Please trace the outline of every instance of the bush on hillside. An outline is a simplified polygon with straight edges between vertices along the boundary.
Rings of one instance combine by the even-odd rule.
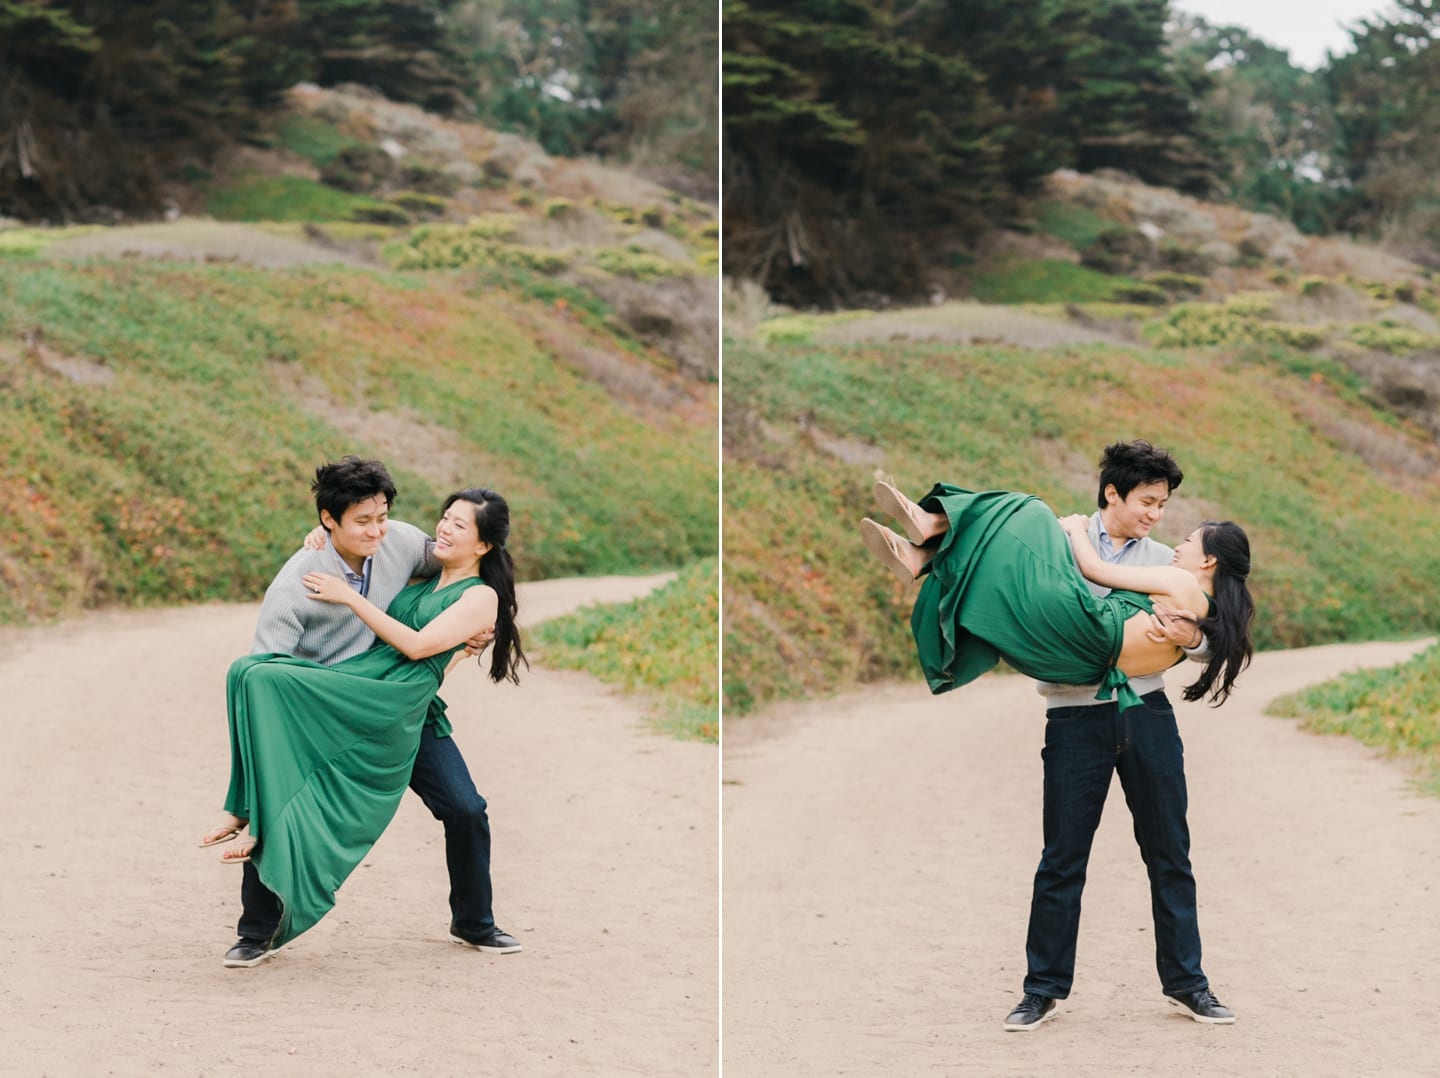
[[[1349,339],[1363,347],[1392,354],[1403,354],[1440,347],[1440,338],[1406,327],[1389,324],[1361,323],[1350,326],[1348,334]]]
[[[1098,236],[1095,241],[1081,252],[1081,264],[1107,274],[1131,274],[1146,264],[1154,253],[1154,245],[1142,232],[1126,227],[1116,226],[1107,229]]]
[[[1314,349],[1326,340],[1326,332],[1320,328],[1274,321],[1269,318],[1274,306],[1274,298],[1262,294],[1241,294],[1221,304],[1192,302],[1178,304],[1157,321],[1144,327],[1142,331],[1148,341],[1158,347],[1174,348],[1231,345],[1254,342],[1276,344],[1302,350]]]

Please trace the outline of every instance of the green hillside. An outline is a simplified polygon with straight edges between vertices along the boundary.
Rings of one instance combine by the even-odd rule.
[[[328,266],[265,270],[244,266],[115,261],[63,264],[13,259],[0,264],[0,341],[0,374],[5,390],[0,411],[0,497],[9,526],[0,561],[0,620],[15,622],[99,606],[254,598],[312,521],[307,478],[317,462],[348,452],[380,456],[393,466],[402,492],[395,515],[428,526],[446,492],[464,483],[492,485],[513,501],[516,561],[525,577],[652,570],[682,565],[715,552],[713,388],[668,377],[606,335],[514,291],[480,288],[456,275],[393,274]],[[671,407],[642,406],[609,390],[574,361],[586,348],[633,367],[676,398]]]
[[[313,91],[298,96],[272,150],[252,152],[176,195],[179,204],[210,215],[119,227],[29,228],[0,220],[0,506],[8,525],[0,544],[0,624],[32,624],[105,608],[255,599],[315,520],[308,485],[316,464],[350,452],[386,460],[401,491],[393,516],[431,528],[445,494],[468,485],[493,486],[512,503],[512,549],[520,578],[681,570],[677,589],[616,614],[636,627],[575,651],[553,646],[554,661],[606,673],[637,640],[661,658],[653,678],[609,678],[653,694],[659,721],[714,739],[715,651],[649,631],[649,622],[681,593],[718,634],[713,564],[718,553],[715,223],[713,211],[620,170],[544,156],[533,144],[381,101]],[[320,176],[304,155],[343,128],[351,146],[408,144],[405,175]],[[394,185],[442,175],[426,194]]]

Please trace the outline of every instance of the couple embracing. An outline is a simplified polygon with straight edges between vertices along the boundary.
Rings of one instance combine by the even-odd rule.
[[[496,926],[493,915],[488,810],[455,743],[438,690],[448,668],[492,643],[489,677],[514,682],[525,659],[517,630],[514,567],[508,551],[509,509],[503,497],[482,487],[462,490],[447,498],[432,539],[410,524],[388,519],[397,490],[383,463],[351,457],[318,468],[311,487],[324,539],[293,554],[266,591],[250,654],[234,662],[226,682],[232,764],[222,823],[201,840],[202,847],[229,842],[220,859],[243,867],[238,938],[222,959],[226,967],[253,967],[318,922],[333,905],[335,892],[384,831],[408,785],[444,825],[453,941],[499,955],[518,952],[521,944]]]
[[[903,535],[866,518],[860,527],[867,548],[904,582],[924,578],[911,614],[911,628],[931,692],[940,693],[966,684],[1003,660],[1036,679],[1047,702],[1043,770],[1043,849],[1034,880],[1026,945],[1027,968],[1022,997],[1004,1021],[1004,1030],[1028,1033],[1052,1018],[1073,984],[1082,894],[1092,844],[1113,774],[1120,779],[1150,882],[1157,972],[1167,1001],[1197,1023],[1230,1024],[1235,1015],[1217,999],[1202,968],[1195,883],[1191,867],[1183,750],[1174,712],[1164,690],[1163,671],[1189,657],[1202,666],[1183,697],[1222,703],[1251,656],[1254,603],[1247,585],[1251,552],[1245,531],[1231,521],[1202,521],[1174,551],[1148,537],[1184,475],[1170,453],[1143,441],[1113,443],[1100,461],[1097,513],[1059,518],[1033,495],[1006,491],[974,491],[939,483],[917,503],[886,482],[876,485],[877,504],[901,524]]]

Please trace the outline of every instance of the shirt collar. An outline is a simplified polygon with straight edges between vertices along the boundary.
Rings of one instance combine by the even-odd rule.
[[[373,560],[373,555],[366,558],[363,564],[361,573],[357,574],[339,554],[334,547],[333,542],[327,538],[327,547],[335,561],[341,575],[353,589],[363,596],[368,596]]]
[[[1098,546],[1099,552],[1105,560],[1110,561],[1116,560],[1132,547],[1139,544],[1139,539],[1134,537],[1128,538],[1117,548],[1114,544],[1106,528],[1101,514],[1097,512],[1095,516],[1096,525],[1098,530]]]

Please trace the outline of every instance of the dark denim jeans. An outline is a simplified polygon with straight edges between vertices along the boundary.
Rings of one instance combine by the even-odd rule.
[[[1150,879],[1157,969],[1164,993],[1175,994],[1209,987],[1202,969],[1195,885],[1190,863],[1183,748],[1173,710],[1163,690],[1144,695],[1142,705],[1120,713],[1115,703],[1049,709],[1042,757],[1044,768],[1044,850],[1035,877],[1026,947],[1028,968],[1023,991],[1053,998],[1067,998],[1073,983],[1082,894],[1091,849],[1113,773],[1118,773],[1133,820],[1133,831]]]
[[[447,865],[451,884],[450,905],[454,926],[469,937],[485,936],[495,928],[490,870],[491,838],[485,799],[477,792],[461,752],[453,739],[436,737],[434,725],[424,726],[409,786],[445,828]],[[281,913],[279,899],[265,887],[251,862],[243,864],[242,913],[236,933],[243,939],[268,941],[278,928]]]

